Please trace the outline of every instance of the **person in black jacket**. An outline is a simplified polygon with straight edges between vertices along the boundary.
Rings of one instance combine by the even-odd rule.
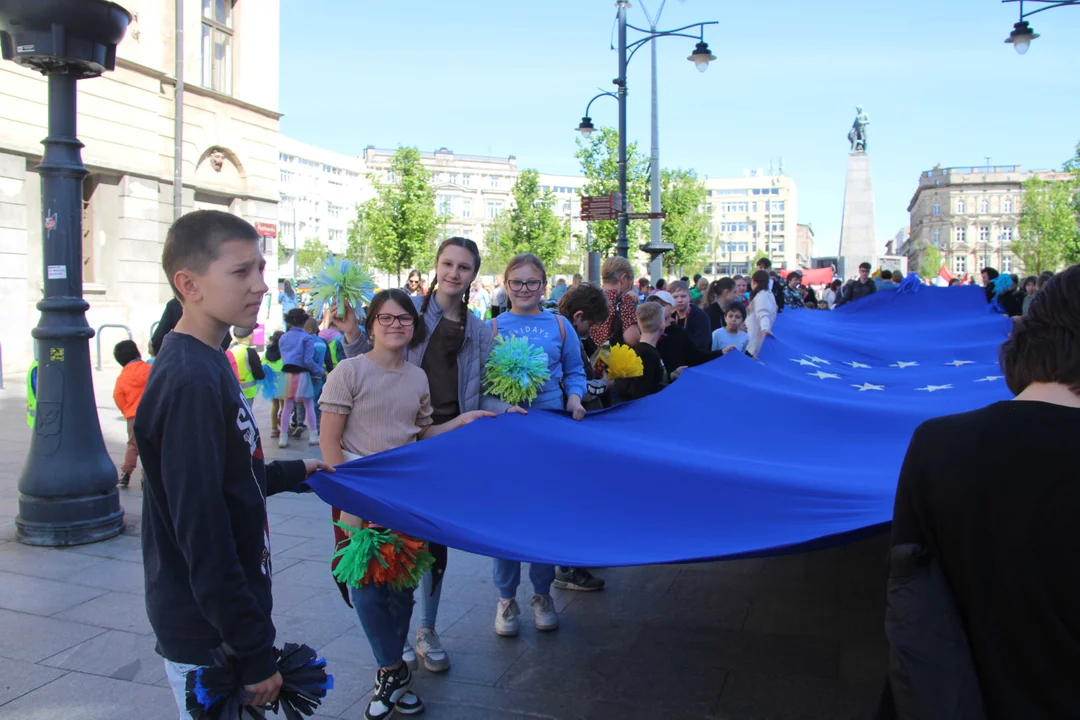
[[[931,583],[891,577],[888,601],[891,694],[900,718],[979,718],[978,702],[961,702],[958,683],[940,683],[941,676],[964,677],[965,652],[971,653],[987,719],[1080,718],[1080,535],[1075,528],[1080,506],[1075,444],[1080,431],[1080,267],[1075,264],[1046,283],[1000,349],[1000,367],[1006,386],[1016,397],[970,412],[928,420],[915,430],[900,472],[891,531],[892,548],[915,547],[939,565],[961,620],[943,633],[939,617],[949,609]],[[948,640],[966,634],[968,645],[959,647]]]
[[[168,232],[163,253],[164,270],[176,297],[182,298],[183,310],[172,331],[164,337],[135,419],[134,435],[145,470],[142,534],[147,613],[181,716],[186,714],[185,685],[187,672],[212,663],[215,650],[237,658],[240,680],[252,695],[251,706],[275,701],[282,684],[274,648],[275,632],[272,616],[271,554],[265,496],[296,488],[311,472],[334,469],[319,459],[266,463],[258,428],[236,378],[220,347],[230,325],[253,327],[267,286],[262,277],[264,264],[255,227],[233,214],[217,211],[197,211],[180,218]]]
[[[732,301],[741,301],[736,294],[736,281],[729,277],[724,277],[714,281],[709,285],[706,296],[707,304],[705,311],[709,318],[711,331],[713,332],[724,327],[726,322],[726,309]]]
[[[621,378],[614,381],[614,392],[619,402],[636,400],[658,392],[668,383],[667,371],[657,347],[664,328],[665,309],[658,303],[647,303],[638,308],[638,324],[642,337],[633,349],[642,361],[642,375],[637,377]]]
[[[673,380],[683,368],[698,366],[722,355],[722,351],[716,352],[699,350],[686,331],[676,323],[675,302],[670,292],[664,291],[657,291],[646,302],[660,303],[665,309],[665,329],[656,346],[665,367]]]
[[[870,273],[872,266],[868,261],[860,264],[859,269],[858,278],[850,281],[844,286],[836,303],[837,307],[849,303],[867,296],[877,291],[877,286],[870,277]]]
[[[674,300],[675,314],[675,323],[686,332],[699,351],[708,352],[711,348],[711,327],[708,315],[699,306],[692,302],[689,287],[681,280],[670,283],[668,291]]]
[[[168,333],[172,331],[181,318],[183,312],[183,308],[179,300],[174,297],[167,302],[160,319],[152,335],[150,342],[151,355],[156,358],[160,350],[163,339]],[[228,350],[232,343],[233,339],[227,329],[220,347],[224,351]]]

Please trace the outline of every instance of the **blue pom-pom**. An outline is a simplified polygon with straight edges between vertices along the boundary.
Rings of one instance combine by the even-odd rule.
[[[212,696],[207,689],[202,683],[202,678],[205,668],[198,668],[196,671],[195,694],[198,701],[202,704],[205,709],[208,709],[225,696],[219,695]]]
[[[540,389],[550,378],[547,352],[542,348],[529,342],[528,338],[520,337],[505,338],[500,335],[489,355],[486,365],[485,381],[488,391],[505,402],[514,405],[530,402],[536,398]]]

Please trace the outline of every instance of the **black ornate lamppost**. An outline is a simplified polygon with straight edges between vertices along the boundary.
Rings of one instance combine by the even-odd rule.
[[[37,409],[29,456],[19,478],[19,514],[16,520],[17,540],[30,545],[59,546],[83,544],[106,539],[122,532],[124,515],[116,487],[116,471],[103,442],[96,408],[90,367],[89,340],[95,335],[84,316],[89,306],[82,296],[82,180],[88,172],[81,161],[82,144],[76,137],[76,81],[96,77],[115,68],[116,49],[133,17],[123,7],[104,0],[3,0],[0,4],[0,48],[3,58],[41,72],[48,77],[48,129],[42,162],[36,167],[41,177],[44,297],[37,305],[42,315],[32,332],[38,351]]]
[[[626,78],[627,65],[637,50],[655,39],[663,37],[684,37],[697,40],[695,49],[687,59],[693,62],[700,72],[704,72],[711,61],[716,60],[703,38],[704,26],[719,23],[715,21],[696,23],[671,30],[663,31],[640,28],[627,23],[626,14],[630,3],[626,0],[617,0],[618,44],[618,77],[612,82],[618,87],[617,92],[603,92],[591,99],[587,106],[585,115],[577,129],[587,139],[595,129],[588,111],[593,101],[602,96],[614,97],[618,102],[619,147],[618,152],[618,182],[621,201],[618,209],[618,229],[616,252],[620,257],[628,257],[627,218],[627,153],[626,108],[627,85]],[[651,243],[641,248],[655,257],[672,248],[668,243],[655,246]],[[643,34],[644,36],[628,44],[627,35],[628,28]],[[699,29],[697,35],[684,32],[693,28]],[[660,172],[658,167],[653,169],[654,174]]]

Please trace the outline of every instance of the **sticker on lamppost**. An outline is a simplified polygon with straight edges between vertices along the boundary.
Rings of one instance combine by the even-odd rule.
[[[51,213],[51,207],[44,219],[44,227],[46,231],[51,232],[56,228],[57,224],[57,213]]]
[[[67,279],[67,267],[64,265],[49,265],[47,268],[47,278],[51,280],[62,279]]]

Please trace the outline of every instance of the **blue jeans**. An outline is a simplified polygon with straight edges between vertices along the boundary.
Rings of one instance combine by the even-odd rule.
[[[435,628],[438,610],[441,599],[441,593],[445,579],[445,575],[432,594],[433,574],[429,571],[423,575],[418,590],[420,596],[419,603],[419,627]]]
[[[387,586],[379,586],[368,584],[358,588],[350,588],[351,599],[379,667],[388,669],[401,661],[403,649],[408,636],[413,604],[414,589],[394,590]]]
[[[509,599],[515,597],[521,578],[521,562],[500,559],[493,559],[494,567],[493,577],[494,585],[498,588],[500,599]],[[542,564],[530,563],[529,575],[535,595],[550,595],[551,586],[555,578],[555,566]]]

